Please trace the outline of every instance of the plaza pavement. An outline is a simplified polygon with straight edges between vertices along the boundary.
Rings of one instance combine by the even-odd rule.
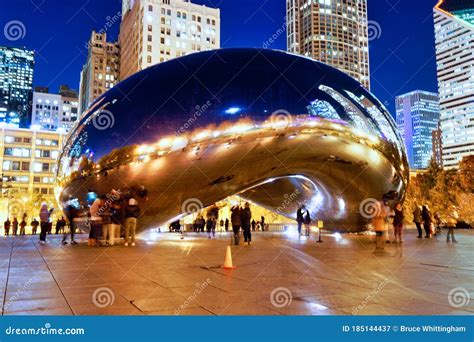
[[[385,255],[375,256],[369,235],[324,235],[324,243],[316,243],[314,236],[309,239],[268,232],[255,233],[252,246],[232,246],[232,255],[236,270],[225,270],[221,268],[230,237],[224,233],[209,241],[205,234],[188,233],[183,240],[178,234],[167,233],[155,234],[152,242],[139,241],[136,247],[115,246],[106,248],[87,247],[86,236],[79,236],[80,246],[61,246],[59,237],[49,237],[49,243],[44,246],[38,243],[38,237],[2,237],[0,243],[0,287],[2,295],[2,315],[13,315],[214,315],[415,315],[474,314],[474,232],[457,230],[458,244],[446,244],[445,233],[438,239],[416,239],[413,232],[407,232],[404,245],[387,244]]]

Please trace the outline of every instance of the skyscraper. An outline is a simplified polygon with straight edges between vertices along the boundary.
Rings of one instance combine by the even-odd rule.
[[[423,169],[427,167],[432,156],[433,151],[432,140],[432,132],[438,129],[439,115],[439,103],[437,94],[419,90],[418,90],[396,97],[396,120],[399,131],[404,140],[407,151],[410,167],[414,169]]]
[[[220,47],[220,10],[192,3],[185,0],[123,0],[122,20],[120,30],[119,42],[121,49],[121,58],[120,79],[124,79],[133,74],[152,65],[194,52],[216,49]]]
[[[34,52],[30,50],[0,46],[0,122],[10,123],[24,127],[29,126],[31,119],[29,115],[31,111],[32,88],[34,65]]]
[[[444,168],[452,168],[457,166],[463,156],[474,154],[474,3],[470,0],[441,0],[434,8],[434,19],[436,46],[437,74],[440,100],[443,161]]]
[[[368,44],[367,0],[322,0],[316,1],[294,0],[287,0],[287,47],[288,51],[310,57],[339,69],[356,79],[366,87],[370,89],[370,78]]]
[[[91,38],[88,44],[88,55],[87,60],[82,69],[80,78],[79,101],[79,114],[86,110],[93,101],[118,83],[119,77],[120,53],[118,43],[108,42],[106,33],[97,33],[92,30]]]

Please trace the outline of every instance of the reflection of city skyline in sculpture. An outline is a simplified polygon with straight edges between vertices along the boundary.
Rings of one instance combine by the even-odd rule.
[[[381,103],[354,80],[335,69],[309,59],[277,51],[254,49],[231,49],[199,53],[155,66],[134,75],[98,99],[85,114],[69,137],[59,162],[58,175],[60,201],[64,203],[71,197],[84,202],[88,193],[108,194],[114,189],[127,189],[139,195],[144,214],[140,219],[140,226],[145,229],[159,226],[186,214],[183,204],[191,201],[207,206],[236,194],[266,208],[293,219],[298,206],[305,202],[313,217],[325,221],[325,229],[356,231],[363,229],[366,221],[359,213],[359,204],[366,198],[379,198],[392,193],[394,201],[403,199],[408,176],[406,155],[392,119]]]

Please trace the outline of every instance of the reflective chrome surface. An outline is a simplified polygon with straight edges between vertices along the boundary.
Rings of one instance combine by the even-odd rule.
[[[381,199],[385,194],[394,193],[393,201],[403,200],[408,178],[408,165],[402,141],[389,114],[380,102],[356,81],[338,70],[306,58],[272,50],[250,49],[227,49],[194,54],[154,66],[132,76],[99,98],[89,109],[69,136],[59,161],[58,174],[58,197],[63,204],[71,197],[85,203],[88,193],[109,194],[113,190],[131,191],[141,196],[140,201],[144,213],[139,222],[141,229],[154,228],[186,214],[188,203],[207,206],[235,194],[293,219],[299,205],[305,202],[313,217],[324,222],[325,229],[356,231],[363,230],[368,219],[359,213],[360,203],[369,198]]]

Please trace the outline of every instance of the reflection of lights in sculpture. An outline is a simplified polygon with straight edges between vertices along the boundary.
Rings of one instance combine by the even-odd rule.
[[[60,199],[64,204],[71,196],[85,204],[89,190],[99,194],[107,194],[113,189],[121,189],[138,197],[144,213],[140,220],[140,228],[157,227],[180,217],[182,203],[191,198],[196,199],[208,206],[236,194],[266,208],[293,218],[299,205],[305,202],[313,217],[325,221],[325,229],[353,231],[363,229],[366,222],[358,213],[359,203],[366,198],[380,198],[387,193],[394,193],[393,200],[402,200],[408,177],[405,153],[393,121],[380,102],[351,78],[333,68],[309,59],[277,51],[253,49],[231,49],[199,53],[154,66],[129,78],[98,99],[83,116],[71,133],[59,161],[58,181],[61,192]],[[98,130],[93,124],[95,116],[105,111],[113,114],[115,124],[106,130]]]

